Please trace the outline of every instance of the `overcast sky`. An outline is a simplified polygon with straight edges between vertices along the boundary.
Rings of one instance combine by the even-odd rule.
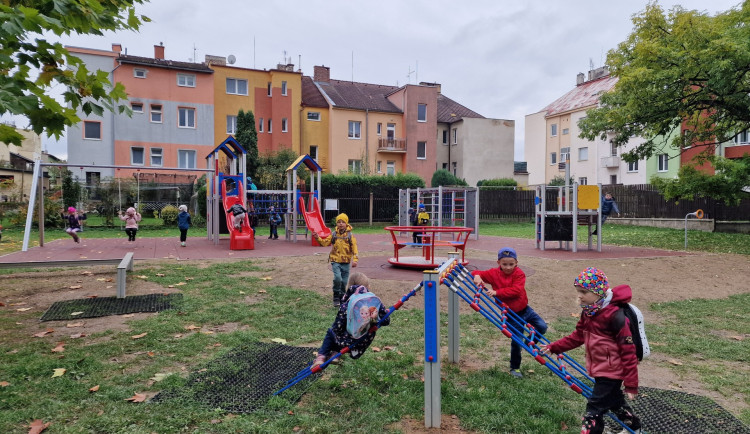
[[[573,88],[577,73],[604,65],[608,51],[624,40],[632,30],[631,16],[645,9],[647,0],[604,1],[598,0],[469,0],[461,2],[440,0],[388,0],[370,1],[338,0],[312,1],[199,0],[155,1],[139,7],[138,12],[151,18],[138,32],[109,33],[102,37],[80,36],[61,39],[67,45],[110,50],[112,43],[121,43],[130,55],[153,57],[153,45],[164,43],[166,59],[185,61],[203,61],[206,54],[236,57],[236,66],[269,70],[288,59],[306,75],[312,75],[315,64],[331,67],[331,78],[389,85],[415,84],[421,81],[441,83],[443,94],[486,117],[515,120],[515,161],[523,160],[524,117],[541,109]],[[714,14],[738,5],[739,0],[663,0],[658,2],[665,10],[677,5]],[[43,139],[49,153],[63,157],[67,155],[65,140]],[[22,119],[17,126],[25,126]]]

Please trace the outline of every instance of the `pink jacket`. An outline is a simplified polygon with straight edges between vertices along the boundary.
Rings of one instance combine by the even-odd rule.
[[[134,229],[138,229],[138,222],[140,222],[142,218],[140,214],[136,212],[135,214],[131,215],[129,214],[119,215],[120,219],[126,222],[125,227],[127,229],[133,228]]]

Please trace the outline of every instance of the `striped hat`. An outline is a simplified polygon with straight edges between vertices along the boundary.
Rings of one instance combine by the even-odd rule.
[[[600,296],[604,296],[609,286],[608,280],[603,271],[593,267],[589,267],[582,271],[574,280],[574,285],[588,290]]]

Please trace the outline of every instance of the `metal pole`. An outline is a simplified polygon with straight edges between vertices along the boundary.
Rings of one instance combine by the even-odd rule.
[[[45,217],[44,212],[43,177],[43,170],[40,168],[38,176],[38,185],[39,207],[38,215],[39,237],[39,246],[42,247],[44,246],[44,235],[45,237],[44,228]]]
[[[459,363],[460,320],[459,313],[459,297],[457,293],[451,290],[452,291],[448,291],[449,296],[448,313],[448,357],[450,363]],[[448,253],[450,263],[458,262],[459,252],[455,251]]]
[[[439,340],[440,336],[440,313],[438,272],[433,270],[424,271],[423,278],[425,325],[424,323],[425,349],[424,370],[425,428],[439,428],[441,424],[441,378],[440,373],[441,369]]]
[[[38,182],[38,175],[41,170],[42,164],[40,159],[35,162],[32,183],[32,187],[30,191],[29,204],[28,204],[24,237],[22,247],[22,251],[27,251],[28,247],[32,223],[33,219],[34,203],[36,199],[37,189],[36,183]]]

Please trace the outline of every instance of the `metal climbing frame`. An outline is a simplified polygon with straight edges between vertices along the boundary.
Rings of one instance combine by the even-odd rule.
[[[430,225],[441,227],[468,227],[473,229],[471,238],[477,241],[478,237],[479,189],[472,187],[440,187],[435,188],[399,189],[399,226],[410,226],[408,212],[409,208],[417,208],[420,203],[425,205],[425,210],[430,216]]]

